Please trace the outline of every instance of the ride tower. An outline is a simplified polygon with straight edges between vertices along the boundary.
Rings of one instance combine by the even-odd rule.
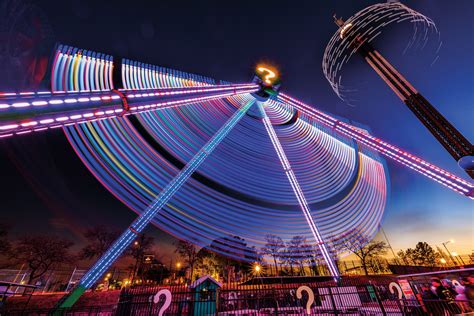
[[[429,131],[457,162],[460,167],[464,169],[469,176],[474,179],[474,147],[439,111],[418,91],[412,85],[397,69],[384,58],[382,54],[373,47],[370,42],[366,32],[352,31],[354,24],[350,20],[346,22],[342,18],[338,18],[334,14],[334,22],[339,28],[339,37],[349,43],[348,48],[357,51],[380,77],[408,107]],[[372,19],[376,19],[375,15]]]

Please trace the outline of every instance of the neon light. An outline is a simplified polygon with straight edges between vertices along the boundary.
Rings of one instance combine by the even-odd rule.
[[[297,198],[306,220],[309,226],[319,248],[330,271],[332,276],[337,280],[339,277],[339,272],[333,261],[318,229],[312,217],[311,212],[303,192],[299,184],[283,149],[262,104],[258,103],[259,109],[263,117],[263,123],[283,167],[286,175]]]
[[[253,105],[254,101],[249,101],[234,113],[230,119],[219,130],[211,140],[207,142],[204,146],[186,165],[178,174],[162,191],[153,202],[130,226],[114,243],[86,274],[82,278],[79,283],[79,287],[69,294],[69,297],[74,297],[78,291],[82,291],[91,287],[133,241],[136,237],[149,223],[152,219],[189,178],[194,172],[236,125],[245,114],[249,108]],[[72,305],[76,301],[68,302]]]
[[[468,182],[424,160],[379,139],[366,133],[362,132],[357,128],[343,122],[341,122],[330,116],[317,110],[314,108],[283,93],[279,93],[278,99],[282,102],[290,104],[303,113],[344,135],[346,135],[363,143],[378,152],[441,184],[474,200],[473,192],[474,188],[474,184]]]

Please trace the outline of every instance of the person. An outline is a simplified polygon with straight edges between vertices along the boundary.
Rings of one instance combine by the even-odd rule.
[[[452,283],[454,287],[454,289],[457,293],[457,295],[455,299],[458,305],[461,309],[463,313],[468,313],[472,311],[469,301],[467,300],[466,291],[466,285],[463,278],[459,281],[457,280],[453,280]]]
[[[474,275],[472,275],[470,276],[462,279],[463,284],[465,288],[464,293],[468,302],[469,302],[471,309],[474,309]]]
[[[447,283],[448,287],[444,286],[440,280],[436,278],[431,280],[432,286],[436,289],[436,293],[437,297],[441,300],[442,309],[452,314],[460,314],[461,310],[454,300],[457,294]]]
[[[437,308],[436,304],[437,302],[436,301],[438,298],[431,290],[429,286],[430,285],[424,284],[421,287],[421,295],[424,306],[425,312],[429,315],[436,315]]]

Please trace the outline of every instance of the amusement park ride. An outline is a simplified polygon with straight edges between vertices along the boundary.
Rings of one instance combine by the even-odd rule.
[[[388,181],[382,155],[399,163],[469,198],[474,198],[474,184],[373,136],[366,129],[320,111],[280,91],[280,82],[277,70],[267,65],[258,65],[252,83],[235,84],[124,59],[118,63],[110,56],[59,44],[51,69],[51,91],[8,93],[0,93],[0,137],[12,137],[61,127],[74,149],[87,167],[107,189],[139,215],[136,219],[82,278],[74,290],[61,300],[57,307],[69,307],[104,274],[150,222],[179,237],[203,246],[222,236],[243,236],[251,247],[259,245],[266,234],[276,234],[288,239],[295,231],[311,238],[317,246],[309,250],[324,260],[330,274],[337,280],[339,273],[332,257],[344,252],[342,245],[347,239],[355,243],[372,238],[379,226],[385,206]],[[335,19],[339,29],[327,47],[323,68],[330,82],[337,78],[335,71],[342,51],[358,52],[408,106],[466,171],[470,176],[474,177],[473,146],[370,45],[370,32],[361,31],[380,15],[369,15],[363,10],[346,21]],[[402,12],[413,19],[420,14],[399,3],[380,4],[379,14]],[[230,242],[221,254],[241,258],[242,248]]]

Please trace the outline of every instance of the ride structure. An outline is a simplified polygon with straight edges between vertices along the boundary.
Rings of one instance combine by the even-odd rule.
[[[427,42],[427,35],[430,29],[437,31],[433,21],[421,14],[398,2],[388,2],[372,5],[358,12],[346,21],[341,18],[334,16],[334,20],[339,29],[330,41],[325,51],[323,63],[323,71],[337,94],[341,96],[340,71],[354,53],[358,53],[406,105],[429,131],[458,163],[470,177],[474,179],[474,146],[405,78],[400,73],[371,43],[382,34],[384,28],[391,24],[406,21],[414,24],[414,36],[411,41],[419,41],[423,43]],[[423,37],[417,38],[421,33]]]
[[[303,241],[300,248],[287,255],[289,260],[304,257],[325,263],[329,273],[337,280],[339,273],[333,260],[336,255],[347,253],[347,244],[360,245],[372,239],[380,225],[387,198],[388,182],[386,169],[381,154],[422,174],[465,196],[472,198],[474,185],[448,172],[371,135],[368,130],[347,120],[334,117],[281,92],[277,72],[267,66],[258,66],[253,83],[235,84],[124,59],[116,64],[111,56],[61,45],[57,48],[51,74],[51,92],[0,93],[0,136],[9,137],[56,128],[62,128],[75,151],[94,176],[114,195],[138,214],[137,218],[83,277],[73,291],[62,299],[57,307],[72,307],[83,292],[95,284],[99,279],[148,224],[152,223],[179,238],[239,260],[254,261],[261,259],[254,249],[264,247],[268,235],[277,236],[287,242],[297,235]]]

